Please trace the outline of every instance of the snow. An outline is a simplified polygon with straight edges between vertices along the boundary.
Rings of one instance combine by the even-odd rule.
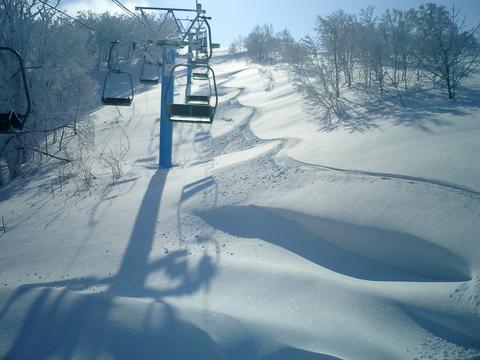
[[[212,126],[184,124],[174,126],[174,162],[178,165],[170,170],[158,170],[158,151],[160,86],[138,88],[132,108],[101,108],[95,112],[95,147],[89,157],[97,178],[91,193],[78,193],[72,178],[52,197],[50,181],[57,179],[54,167],[32,174],[28,181],[16,180],[1,190],[0,214],[6,217],[7,232],[0,237],[0,358],[51,358],[284,359],[470,359],[480,357],[480,231],[479,108],[463,101],[437,109],[419,108],[364,113],[375,126],[362,132],[346,128],[325,132],[303,103],[281,68],[275,70],[276,87],[267,93],[258,66],[224,55],[213,61],[220,88],[220,108]],[[121,141],[130,145],[122,178],[113,183],[110,173],[95,160],[102,152],[117,149]]]

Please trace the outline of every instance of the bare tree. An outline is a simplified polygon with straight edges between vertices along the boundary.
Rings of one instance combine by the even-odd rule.
[[[401,86],[406,92],[413,74],[410,70],[414,62],[414,41],[413,35],[414,21],[414,10],[405,11],[395,9],[387,10],[383,15],[380,24],[380,28],[385,38],[387,67],[388,65],[389,69],[387,75],[390,81],[390,85],[399,91]]]
[[[337,93],[337,79],[335,73],[335,66],[333,62],[328,60],[325,55],[321,50],[320,44],[310,37],[306,37],[303,41],[304,47],[308,55],[303,62],[294,65],[291,72],[294,83],[297,88],[304,97],[307,104],[313,107],[321,106],[329,113],[335,114],[338,118],[342,118],[341,107],[341,100]],[[329,122],[328,126],[333,125]]]
[[[232,42],[229,47],[229,53],[232,55],[238,54],[244,52],[245,45],[245,39],[242,37],[240,36]]]
[[[443,6],[430,3],[419,7],[416,18],[418,51],[417,55],[418,63],[429,75],[433,79],[439,79],[447,91],[449,99],[455,99],[457,89],[462,82],[466,78],[475,70],[478,65],[480,54],[480,47],[475,36],[478,32],[479,26],[466,30],[465,18],[460,18],[458,11],[453,5],[450,12]]]
[[[262,26],[256,26],[253,30],[247,37],[245,41],[245,45],[248,53],[250,57],[257,61],[261,63],[270,63],[275,60],[275,56],[277,49],[277,41],[274,35],[273,25],[265,24]]]

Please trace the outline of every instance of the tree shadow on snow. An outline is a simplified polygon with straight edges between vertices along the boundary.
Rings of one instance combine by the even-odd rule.
[[[395,91],[387,89],[382,98],[377,90],[360,85],[356,85],[350,89],[355,99],[342,97],[339,102],[340,113],[335,116],[331,112],[319,111],[317,106],[307,106],[307,112],[321,124],[321,131],[330,131],[340,128],[345,128],[352,132],[365,132],[373,130],[380,130],[385,119],[395,126],[403,126],[413,128],[425,132],[433,134],[436,127],[451,126],[452,122],[445,119],[444,115],[459,116],[467,116],[469,111],[480,108],[480,90],[462,87],[459,91],[455,101],[449,100],[440,89],[420,89],[413,87],[406,92],[402,92],[401,99]]]
[[[210,359],[220,359],[219,352],[214,341],[207,333],[196,326],[181,319],[172,307],[163,302],[136,304],[122,304],[116,299],[100,294],[74,294],[67,289],[59,290],[48,288],[32,290],[33,302],[25,313],[23,322],[13,344],[6,354],[5,359],[49,359],[53,358],[68,359],[75,357],[94,359],[106,357],[116,359],[150,359],[154,358],[165,359],[190,359],[193,352]],[[121,322],[137,325],[136,330],[130,329]]]

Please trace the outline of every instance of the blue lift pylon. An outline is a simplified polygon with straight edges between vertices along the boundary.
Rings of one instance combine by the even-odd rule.
[[[198,30],[194,29],[195,24],[208,27],[210,49],[208,60],[211,56],[211,36],[210,29],[205,12],[200,4],[196,1],[196,9],[186,9],[151,7],[137,7],[148,24],[148,20],[144,12],[148,10],[168,12],[162,22],[159,32],[160,32],[168,16],[171,15],[177,27],[177,31],[165,38],[154,43],[161,48],[162,59],[161,82],[162,86],[160,121],[159,169],[166,169],[172,167],[173,163],[173,156],[172,152],[173,142],[173,121],[192,122],[212,122],[218,102],[218,96],[215,83],[215,106],[210,106],[209,102],[199,101],[200,96],[192,96],[196,100],[188,102],[184,104],[174,104],[175,71],[177,66],[186,66],[187,70],[186,99],[192,99],[191,91],[194,61],[193,58],[193,45],[196,40],[194,35],[198,35]],[[175,12],[192,12],[197,14],[194,20],[187,20],[191,23],[186,29],[175,15]],[[188,59],[187,64],[176,64],[177,49],[184,47],[188,44]],[[213,70],[209,68],[207,59],[207,63],[201,66],[208,68],[214,76]],[[179,34],[176,38],[170,38],[172,34]],[[196,57],[198,57],[198,49],[196,49]],[[181,120],[176,119],[181,115]],[[193,33],[197,30],[197,34]]]
[[[162,69],[162,88],[161,105],[160,126],[159,167],[163,169],[172,167],[173,128],[173,123],[169,120],[168,105],[169,103],[173,102],[174,94],[174,77],[170,76],[171,71],[175,65],[177,47],[169,46],[164,46],[162,49],[163,64]]]

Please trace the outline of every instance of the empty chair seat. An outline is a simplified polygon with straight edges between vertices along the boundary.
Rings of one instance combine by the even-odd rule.
[[[198,80],[209,80],[209,76],[208,73],[193,73],[192,75],[193,79]]]
[[[187,95],[186,98],[187,103],[190,104],[202,104],[209,105],[210,101],[210,96],[194,95]]]
[[[150,78],[152,79],[146,78],[141,78],[140,81],[141,84],[150,85],[157,85],[159,82],[159,78],[157,77],[153,78]]]
[[[209,64],[209,59],[207,58],[203,59],[197,59],[191,62],[192,66],[202,66],[202,65],[204,66]]]
[[[170,118],[171,121],[180,122],[205,123],[212,123],[214,114],[214,108],[208,105],[202,104],[169,104],[168,107]]]
[[[0,134],[3,134],[9,131],[10,129],[10,124],[9,113],[0,113]]]
[[[6,113],[0,113],[0,133],[8,132],[9,130],[18,131],[23,129],[24,123],[23,119],[22,119],[21,115],[20,115],[13,111],[10,111]]]
[[[10,112],[8,113],[0,113],[0,133],[4,133],[8,132],[11,128],[10,121],[10,117],[11,113]]]
[[[102,97],[102,102],[104,105],[121,106],[130,106],[132,102],[132,98],[116,98],[106,97]]]

